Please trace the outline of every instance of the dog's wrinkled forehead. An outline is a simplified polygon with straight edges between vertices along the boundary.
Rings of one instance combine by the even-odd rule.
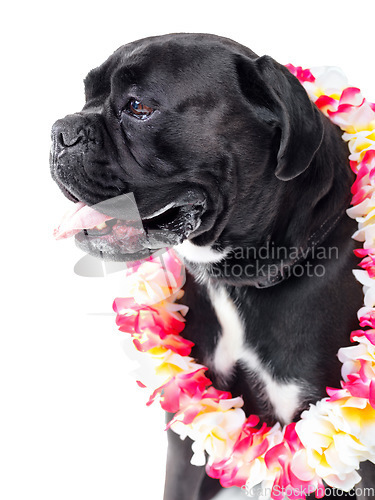
[[[166,36],[149,38],[128,44],[121,47],[104,63],[90,72],[85,79],[86,101],[102,99],[111,94],[114,100],[121,98],[124,92],[136,96],[154,98],[161,102],[172,99],[181,103],[181,98],[188,95],[190,89],[193,94],[197,89],[208,90],[213,86],[228,85],[228,77],[234,73],[234,61],[233,54],[241,52],[244,48],[234,42],[212,36],[186,35],[172,37]],[[247,50],[247,54],[256,57],[251,51]],[[173,87],[173,93],[169,92]]]

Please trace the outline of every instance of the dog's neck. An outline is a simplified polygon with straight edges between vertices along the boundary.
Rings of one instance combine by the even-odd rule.
[[[324,139],[310,167],[296,179],[286,182],[270,180],[273,184],[271,190],[264,186],[258,186],[262,193],[254,206],[254,195],[244,196],[236,202],[236,207],[222,232],[213,245],[208,247],[197,245],[195,241],[182,245],[181,251],[191,272],[199,279],[212,279],[235,285],[249,285],[261,288],[273,286],[289,278],[292,274],[293,267],[313,258],[317,247],[324,246],[329,236],[338,225],[348,223],[347,219],[343,217],[350,202],[350,189],[353,179],[348,163],[348,153],[347,146],[341,138],[341,131],[327,119],[324,119],[325,133]],[[244,214],[249,214],[252,220],[259,221],[259,225],[243,226]]]

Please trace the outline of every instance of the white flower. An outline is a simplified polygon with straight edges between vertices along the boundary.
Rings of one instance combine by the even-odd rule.
[[[194,465],[205,465],[206,461],[205,452],[209,455],[209,464],[214,461],[219,461],[229,456],[233,449],[234,444],[239,436],[246,418],[244,411],[239,407],[243,405],[243,400],[240,398],[235,398],[228,400],[223,400],[224,406],[220,403],[210,411],[204,411],[196,416],[193,421],[189,424],[184,425],[183,435],[188,436],[194,441],[192,448],[194,453],[191,462]],[[180,433],[183,429],[176,423],[171,426],[175,432]],[[229,404],[231,408],[224,408]]]
[[[323,66],[319,67],[311,68],[311,72],[315,78],[315,82],[304,82],[303,84],[312,101],[314,102],[322,95],[332,96],[338,99],[343,91],[348,85],[348,81],[346,76],[340,68],[332,66]]]
[[[315,405],[311,405],[309,410],[302,413],[301,419],[296,425],[296,431],[307,451],[307,461],[309,465],[328,485],[348,491],[356,485],[361,479],[356,471],[359,467],[361,461],[369,459],[375,461],[375,411],[368,403],[367,399],[350,397],[331,402],[326,399],[321,400]]]
[[[375,134],[373,128],[369,130],[370,126],[365,115],[362,122],[359,122],[356,128],[365,128],[365,130],[361,130],[350,133],[344,133],[342,137],[344,141],[348,141],[348,145],[350,153],[349,160],[360,162],[364,154],[367,150],[371,150],[375,149]],[[368,113],[368,119],[370,119],[370,111],[373,115],[372,120],[375,120],[375,113],[370,109]]]

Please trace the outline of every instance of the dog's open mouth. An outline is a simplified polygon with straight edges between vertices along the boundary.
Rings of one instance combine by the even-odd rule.
[[[153,250],[173,246],[180,243],[199,227],[205,206],[205,200],[201,198],[192,200],[185,197],[168,204],[146,216],[141,217],[135,207],[134,200],[129,204],[129,196],[124,194],[128,203],[124,203],[124,198],[114,203],[114,199],[99,203],[93,209],[82,202],[77,202],[69,212],[65,215],[60,224],[54,231],[54,236],[57,240],[74,236],[77,244],[81,249],[93,255],[112,260],[130,260],[147,256]]]

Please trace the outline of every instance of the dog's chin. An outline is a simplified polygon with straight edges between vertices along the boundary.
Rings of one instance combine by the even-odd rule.
[[[132,222],[113,219],[106,222],[105,227],[99,230],[95,228],[81,231],[75,235],[75,242],[80,249],[93,256],[109,261],[134,261],[146,258],[161,249],[175,246],[183,242],[199,228],[202,221],[201,217],[205,207],[201,204],[189,205],[176,206],[161,210],[155,216],[145,218],[140,221]]]

